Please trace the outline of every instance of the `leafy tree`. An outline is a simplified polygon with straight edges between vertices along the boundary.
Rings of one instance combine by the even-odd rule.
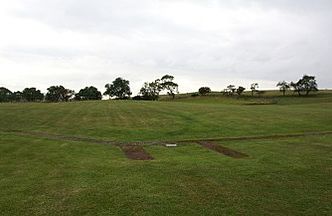
[[[25,88],[22,93],[22,96],[23,100],[30,102],[42,101],[44,98],[44,94],[40,92],[42,91],[35,89],[37,88],[31,87],[33,88]]]
[[[64,101],[66,101],[66,102],[70,100],[71,98],[72,100],[75,95],[75,91],[74,90],[66,89],[66,94],[64,96]]]
[[[132,93],[131,93],[129,85],[129,81],[121,78],[119,78],[121,77],[117,78],[111,83],[113,84],[106,84],[105,86],[106,90],[104,94],[105,95],[109,95],[109,97],[114,97],[114,96],[119,99],[125,99],[130,97]]]
[[[315,76],[304,75],[297,83],[291,82],[290,86],[293,87],[295,92],[296,92],[301,96],[304,91],[305,96],[306,95],[310,95],[308,94],[312,91],[318,91],[318,87],[317,83],[315,79]]]
[[[224,89],[224,93],[222,94],[227,95],[233,95],[235,93],[236,89],[235,85],[229,85],[229,87],[228,85],[226,89]]]
[[[64,87],[60,85],[61,86],[52,86],[47,89],[48,91],[45,98],[47,101],[54,102],[58,102],[67,101],[74,95],[74,91],[72,90],[67,89]]]
[[[211,89],[208,87],[202,87],[200,88],[199,89],[199,93],[202,95],[207,95],[205,94],[211,93]]]
[[[102,98],[102,94],[98,90],[96,87],[91,86],[89,87],[85,87],[85,88],[80,90],[79,93],[75,94],[75,100],[101,100]]]
[[[161,84],[160,84],[163,90],[167,90],[167,94],[171,96],[172,96],[173,100],[175,97],[175,93],[178,93],[178,84],[173,82],[174,78],[173,76],[169,75],[164,75],[161,79]]]
[[[141,95],[143,100],[158,100],[160,91],[162,90],[162,85],[161,87],[160,80],[158,79],[151,83],[145,82],[143,87],[142,87],[140,91],[140,95]]]
[[[275,86],[279,87],[281,92],[283,92],[284,97],[286,92],[289,88],[290,90],[290,84],[285,81],[281,81]]]
[[[251,88],[250,88],[252,92],[252,97],[254,93],[258,91],[257,88],[258,90],[259,86],[258,83],[252,83],[251,86]]]
[[[236,89],[236,93],[240,96],[245,90],[245,88],[241,86],[240,86]]]
[[[12,96],[12,92],[8,89],[4,87],[0,87],[0,100],[1,104],[3,102],[7,102],[11,101]]]
[[[17,102],[21,102],[23,100],[23,96],[22,92],[18,91],[17,91],[13,93],[12,96],[11,100]]]

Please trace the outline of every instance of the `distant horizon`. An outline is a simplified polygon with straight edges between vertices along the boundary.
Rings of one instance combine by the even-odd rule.
[[[47,93],[47,88],[51,86],[63,86],[68,89],[73,90],[77,93],[82,89],[86,87],[94,86],[95,87],[103,94],[105,90],[106,90],[105,87],[101,88],[97,86],[92,84],[90,85],[82,86],[81,88],[75,89],[69,87],[61,84],[55,84],[57,85],[52,85],[48,86],[45,90],[36,86],[28,86],[24,87],[21,89],[11,89],[5,86],[0,86],[0,87],[4,87],[8,89],[13,92],[25,90],[23,89],[28,88],[36,88],[37,90],[41,90],[42,93],[45,94]],[[211,93],[218,93],[223,92],[223,91],[227,86],[232,84],[236,87],[242,86],[242,87],[246,88],[244,92],[251,91],[250,88],[250,84],[247,86],[241,85],[237,85],[233,83],[229,83],[229,84],[225,86],[218,89],[211,88],[210,86],[206,85],[197,86],[197,90],[187,91],[181,91],[179,90],[179,94],[188,94],[198,92],[199,87],[210,87],[211,89]],[[279,91],[279,88],[277,87],[265,88],[261,88],[260,82],[259,84],[259,88],[256,90],[263,91]],[[318,89],[321,91],[328,90],[332,90],[332,87],[328,88],[320,87],[318,82]],[[132,93],[132,96],[135,96],[139,94],[139,90],[136,94],[131,89]],[[107,96],[103,95],[103,99],[107,99],[109,97]],[[168,95],[162,91],[160,95]],[[290,90],[286,90],[289,91],[293,91],[291,88]],[[181,89],[181,86],[178,88]],[[149,80],[152,81],[154,80]],[[282,81],[284,80],[279,80]],[[113,82],[108,82],[111,83]],[[131,82],[130,85],[131,87]]]

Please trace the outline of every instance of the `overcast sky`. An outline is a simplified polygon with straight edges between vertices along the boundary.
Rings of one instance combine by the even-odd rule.
[[[165,74],[174,75],[180,87],[180,92],[196,91],[200,86],[209,86],[214,90],[221,90],[229,84],[242,85],[248,88],[250,83],[258,82],[261,88],[274,88],[278,80],[297,81],[303,74],[316,75],[320,88],[332,88],[332,0],[326,0],[208,0],[53,0],[0,0],[0,86],[4,86],[12,90],[21,90],[25,87],[36,87],[45,92],[48,86],[61,84],[77,91],[84,86],[93,85],[104,91],[104,85],[111,82],[118,76],[129,79],[134,95],[145,81],[151,81]]]

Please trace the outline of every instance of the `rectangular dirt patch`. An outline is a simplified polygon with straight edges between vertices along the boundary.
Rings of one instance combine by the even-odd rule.
[[[134,160],[153,160],[154,158],[147,153],[144,149],[143,146],[137,145],[124,145],[122,146],[121,147],[122,151],[124,152],[127,157],[128,158]]]
[[[235,158],[243,158],[248,157],[248,155],[237,151],[220,145],[212,142],[199,142],[199,144],[206,148],[210,149],[214,151],[218,152],[230,157]]]

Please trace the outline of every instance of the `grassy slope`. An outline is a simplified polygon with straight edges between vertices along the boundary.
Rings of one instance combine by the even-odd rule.
[[[322,94],[309,98],[287,97],[253,99],[259,101],[279,100],[275,105],[242,105],[254,101],[248,98],[238,100],[221,97],[186,98],[173,102],[149,102],[115,101],[56,104],[0,104],[0,211],[0,215],[108,215],[112,214],[131,215],[228,215],[232,214],[259,215],[267,214],[276,215],[332,215],[332,209],[330,203],[332,191],[332,135],[272,140],[226,142],[221,144],[251,155],[248,159],[234,159],[223,156],[194,144],[190,144],[171,149],[159,146],[146,147],[147,151],[156,158],[152,161],[131,161],[126,159],[120,149],[112,146],[76,142],[56,141],[18,136],[1,131],[12,129],[43,131],[62,134],[99,137],[107,139],[128,140],[180,139],[185,138],[224,136],[262,135],[308,131],[332,130],[332,94]]]
[[[86,102],[51,104],[0,104],[0,113],[1,117],[0,130],[8,130],[15,129],[31,131],[31,130],[70,135],[98,137],[111,140],[128,141],[155,140],[171,140],[197,138],[254,135],[303,132],[310,131],[332,131],[332,94],[321,94],[314,97],[305,98],[301,97],[290,97],[256,98],[232,99],[225,97],[219,97],[189,98],[180,100],[176,103],[172,102],[153,102],[119,101]],[[278,104],[266,105],[242,105],[254,102],[264,102],[277,99]]]

